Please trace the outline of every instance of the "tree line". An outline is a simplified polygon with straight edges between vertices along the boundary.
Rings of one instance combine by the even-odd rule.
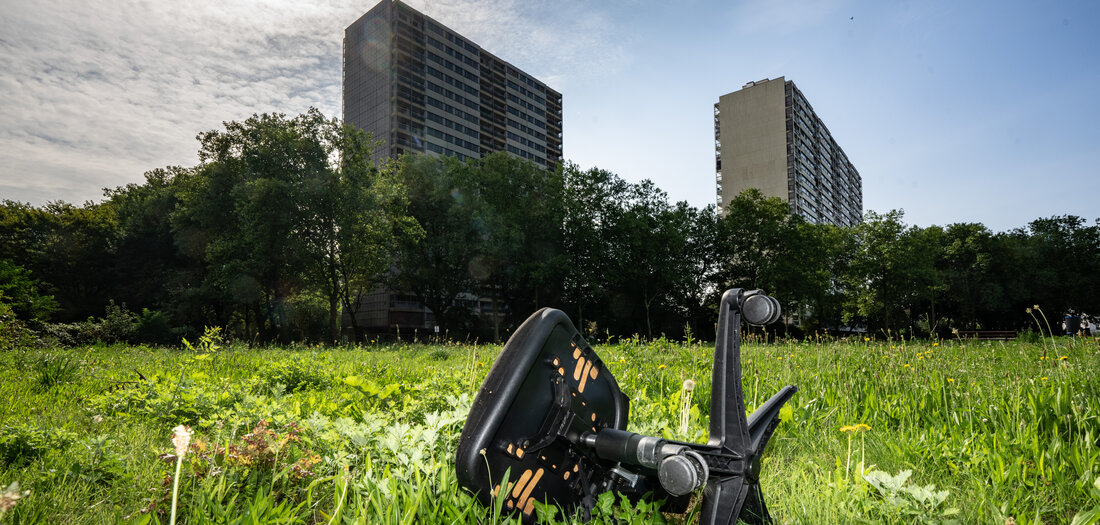
[[[142,183],[105,190],[105,200],[77,205],[54,201],[41,207],[5,200],[0,209],[0,301],[10,317],[42,334],[63,339],[117,325],[115,337],[168,345],[217,325],[250,342],[337,341],[343,332],[362,342],[369,334],[354,315],[370,292],[386,288],[418,297],[448,336],[500,340],[539,306],[564,309],[579,327],[595,336],[712,337],[719,295],[728,287],[764,288],[783,303],[785,326],[775,328],[792,336],[850,329],[923,336],[959,329],[1018,329],[1035,323],[1025,309],[1037,303],[1054,318],[1068,312],[1100,313],[1100,223],[1071,215],[1038,219],[1009,232],[993,232],[978,222],[922,227],[905,225],[902,211],[867,212],[862,225],[852,228],[810,223],[789,212],[788,204],[750,189],[721,209],[674,203],[650,181],[631,183],[608,171],[566,164],[550,171],[502,152],[474,160],[420,155],[391,160],[372,159],[373,141],[364,133],[312,110],[296,117],[263,114],[199,135],[199,165],[151,170]],[[498,315],[478,316],[469,298],[490,301]]]

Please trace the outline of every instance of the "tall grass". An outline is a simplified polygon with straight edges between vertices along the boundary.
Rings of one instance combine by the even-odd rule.
[[[5,520],[23,522],[168,522],[172,485],[178,483],[178,522],[395,523],[504,523],[513,518],[482,506],[456,484],[452,457],[469,402],[500,347],[438,344],[329,348],[301,346],[257,350],[211,342],[206,351],[114,346],[81,349],[79,370],[44,388],[34,369],[48,354],[31,351],[24,358],[0,360],[0,457],[25,458],[0,463],[0,488],[17,482],[26,493],[7,512]],[[745,345],[743,357],[745,403],[750,411],[787,383],[799,386],[766,453],[761,481],[770,511],[782,523],[833,523],[856,522],[1069,523],[1100,505],[1100,350],[1095,339],[1056,338],[1041,345],[1015,342],[815,341]],[[706,441],[712,347],[705,345],[628,339],[596,348],[631,400],[631,430],[675,439]],[[195,434],[187,455],[172,454],[171,428],[189,424]],[[657,519],[649,508],[609,510],[622,521]],[[557,508],[539,507],[542,517],[569,520]],[[840,431],[860,425],[860,436]]]

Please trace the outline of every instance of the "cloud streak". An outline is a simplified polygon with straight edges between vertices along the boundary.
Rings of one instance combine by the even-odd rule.
[[[339,1],[175,3],[133,0],[73,2],[50,0],[40,2],[5,2],[0,13],[0,198],[30,201],[37,204],[56,199],[79,202],[101,198],[101,189],[141,180],[143,171],[172,164],[196,164],[196,133],[261,112],[301,113],[313,105],[329,116],[340,114],[343,29],[372,6]],[[515,0],[409,2],[494,53],[561,89],[570,77],[612,67],[625,55],[621,49],[607,44],[611,30],[606,18],[577,4],[565,4],[551,19]],[[603,57],[580,62],[580,56]]]

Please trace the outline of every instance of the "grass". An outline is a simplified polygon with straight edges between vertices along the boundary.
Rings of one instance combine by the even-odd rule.
[[[508,518],[481,506],[455,483],[453,454],[466,410],[500,347],[441,344],[332,348],[304,347],[248,349],[211,340],[180,350],[117,346],[7,352],[0,364],[0,491],[16,482],[26,493],[0,520],[12,523],[168,522],[177,456],[170,438],[176,425],[189,425],[195,433],[179,478],[178,523],[500,523]],[[1100,509],[1100,353],[1095,339],[1062,339],[1036,344],[1018,342],[814,341],[745,345],[742,356],[746,404],[750,410],[788,383],[799,387],[764,457],[762,480],[768,507],[779,523],[1072,523],[1084,523]],[[706,441],[712,347],[668,342],[627,340],[595,348],[632,401],[630,431],[692,441]],[[596,522],[659,520],[642,506],[597,513]],[[695,382],[683,427],[685,379]],[[870,427],[856,434],[840,430],[860,424]]]

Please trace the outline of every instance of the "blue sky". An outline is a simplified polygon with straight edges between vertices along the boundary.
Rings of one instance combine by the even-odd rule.
[[[1078,2],[705,2],[457,0],[409,0],[410,4],[563,92],[565,158],[584,167],[599,166],[632,181],[651,178],[674,199],[700,207],[714,202],[712,107],[719,97],[749,81],[784,76],[798,85],[863,176],[865,210],[905,209],[907,223],[919,225],[982,222],[996,232],[1019,227],[1036,218],[1072,213],[1092,220],[1100,215],[1100,2]],[[197,164],[195,134],[258,112],[300,113],[311,106],[339,115],[342,30],[375,3],[342,1],[149,3],[137,0],[44,1],[0,3],[0,198],[32,202],[100,200],[102,188],[142,181],[142,172],[162,166]]]

